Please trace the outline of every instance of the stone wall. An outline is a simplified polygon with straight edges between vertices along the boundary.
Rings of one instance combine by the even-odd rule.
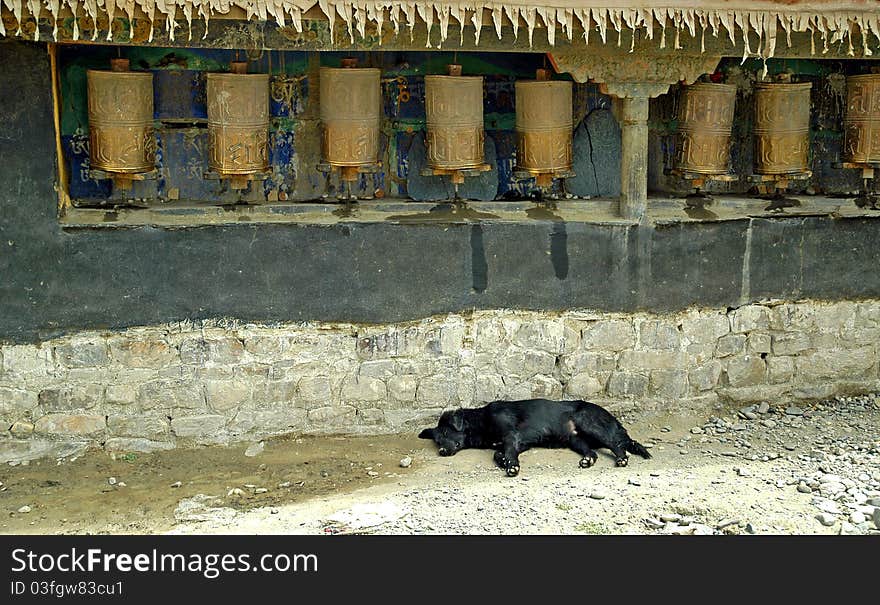
[[[46,457],[67,457],[97,444],[109,451],[142,451],[254,439],[273,434],[370,433],[406,430],[434,420],[444,408],[475,406],[497,399],[546,398],[586,398],[616,409],[696,410],[761,401],[805,400],[878,389],[880,301],[867,302],[756,304],[729,310],[696,310],[666,315],[571,312],[484,311],[431,318],[412,323],[369,326],[345,324],[290,324],[262,326],[225,322],[148,327],[108,333],[87,332],[34,344],[0,345],[0,462]]]

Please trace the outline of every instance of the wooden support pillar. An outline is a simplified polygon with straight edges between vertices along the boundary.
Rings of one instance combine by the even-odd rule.
[[[669,85],[664,83],[627,83],[623,84],[610,82],[600,86],[602,92],[615,97],[616,113],[621,129],[621,194],[619,202],[619,212],[625,219],[640,220],[646,215],[647,205],[648,139],[648,125],[649,99],[668,92]]]
[[[621,99],[620,123],[621,129],[621,181],[620,214],[625,218],[637,220],[644,216],[647,208],[648,112],[649,100],[646,96]]]

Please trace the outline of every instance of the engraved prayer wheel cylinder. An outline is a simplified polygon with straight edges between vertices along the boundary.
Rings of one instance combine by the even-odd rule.
[[[519,81],[515,83],[517,148],[517,168],[537,175],[570,171],[572,166],[572,132],[573,128],[572,107],[572,83],[565,81]]]
[[[225,73],[207,73],[207,105],[209,148],[209,168],[223,177],[238,177],[265,172],[268,168],[269,84],[269,76],[265,74]],[[233,71],[241,71],[240,67],[233,65]]]
[[[758,83],[754,90],[756,112],[754,129],[755,141],[755,173],[765,175],[782,175],[806,172],[808,168],[809,152],[810,96],[811,83]]]
[[[483,77],[430,75],[425,77],[425,96],[427,127],[427,141],[428,163],[434,170],[463,170],[481,166],[484,160],[483,99]]]
[[[699,174],[714,175],[726,174],[729,168],[731,131],[733,122],[736,93],[736,85],[703,82],[699,82],[684,89],[679,108],[678,146],[676,152],[676,168],[681,171]]]
[[[844,121],[845,131],[844,160],[851,163],[864,164],[880,163],[880,74],[869,74],[847,77],[847,108]]]
[[[153,74],[127,71],[128,61],[123,59],[113,61],[112,71],[87,70],[87,85],[91,168],[115,174],[135,174],[148,172],[154,169],[156,145],[153,124]]]
[[[322,159],[332,166],[342,167],[343,178],[357,176],[357,167],[376,164],[378,160],[382,109],[380,69],[347,67],[339,68],[321,67],[320,72],[320,116],[323,126]]]

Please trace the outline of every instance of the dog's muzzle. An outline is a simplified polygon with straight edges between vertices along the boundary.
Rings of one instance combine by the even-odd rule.
[[[442,447],[438,449],[438,452],[440,456],[446,456],[450,455],[450,451],[445,448]]]

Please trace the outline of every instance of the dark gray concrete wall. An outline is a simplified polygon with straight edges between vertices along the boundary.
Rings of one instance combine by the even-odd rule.
[[[566,309],[582,307],[608,311],[675,310],[694,305],[713,307],[737,306],[752,299],[812,297],[831,299],[880,296],[880,221],[868,219],[788,218],[646,226],[534,221],[518,223],[486,222],[469,225],[424,224],[246,225],[187,228],[62,229],[57,221],[56,169],[49,59],[44,45],[0,42],[0,341],[30,341],[85,328],[111,328],[189,319],[229,316],[252,321],[320,321],[393,322],[472,308]]]

